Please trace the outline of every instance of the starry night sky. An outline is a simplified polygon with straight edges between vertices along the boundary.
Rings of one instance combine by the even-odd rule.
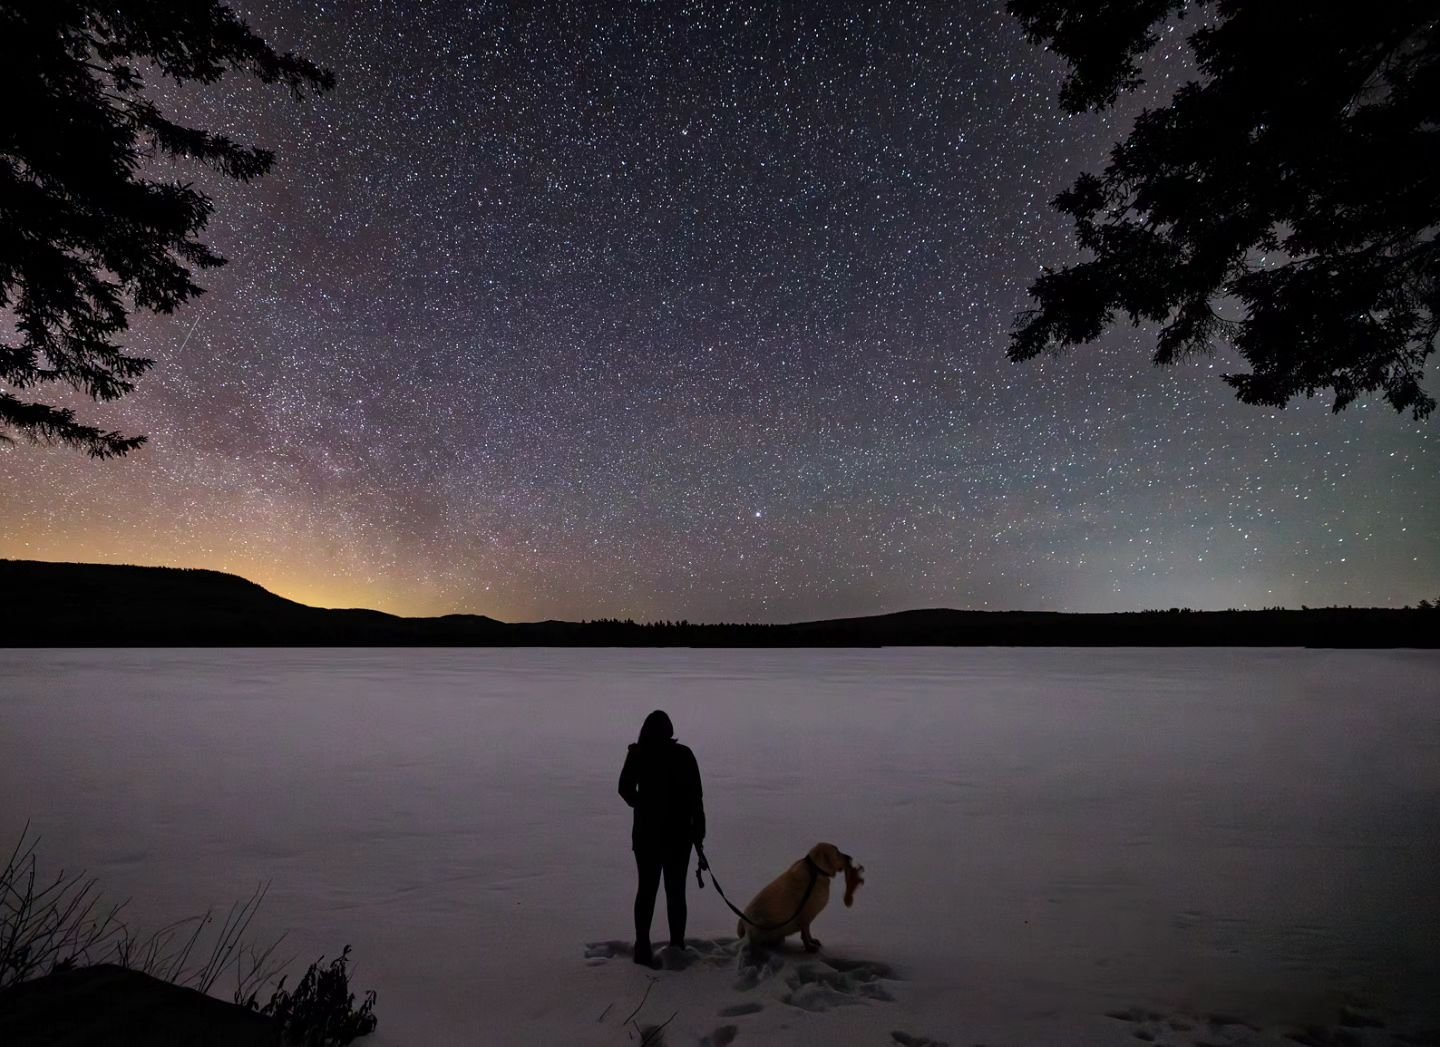
[[[1038,267],[1071,259],[1069,227],[1046,203],[1082,170],[1096,167],[1141,105],[1157,103],[1187,75],[1181,34],[1163,40],[1146,90],[1106,116],[1064,116],[1055,102],[1062,66],[1027,43],[999,3],[500,3],[249,0],[232,5],[270,41],[331,66],[340,80],[332,95],[296,105],[284,91],[230,77],[213,89],[156,88],[173,113],[278,151],[276,170],[246,187],[179,164],[172,175],[207,187],[217,207],[205,236],[231,263],[201,277],[209,293],[173,317],[137,317],[129,344],[158,363],[130,398],[81,410],[81,419],[148,434],[151,443],[125,460],[96,463],[71,450],[20,445],[0,455],[0,556],[212,567],[237,572],[295,600],[420,614],[468,611],[509,619],[619,617],[782,621],[935,606],[1075,610],[1340,604],[1398,605],[1440,594],[1440,451],[1433,428],[1366,401],[1335,417],[1320,398],[1276,412],[1240,405],[1217,376],[1234,362],[1224,353],[1162,371],[1150,366],[1147,333],[1126,328],[1065,358],[1016,366],[1004,358],[1006,332]]]

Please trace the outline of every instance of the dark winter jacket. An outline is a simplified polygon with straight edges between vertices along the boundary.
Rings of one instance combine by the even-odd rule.
[[[619,793],[634,810],[632,846],[699,843],[705,838],[705,825],[701,781],[697,763],[692,751],[664,733],[642,731],[640,741],[629,746],[619,782]]]

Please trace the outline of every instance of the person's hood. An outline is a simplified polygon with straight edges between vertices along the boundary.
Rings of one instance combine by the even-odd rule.
[[[639,744],[649,744],[660,743],[673,740],[674,731],[672,722],[666,713],[661,710],[655,710],[648,715],[643,724],[639,736]]]

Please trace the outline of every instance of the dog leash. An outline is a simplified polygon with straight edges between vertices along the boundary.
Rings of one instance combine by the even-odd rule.
[[[747,916],[728,899],[713,871],[702,847],[697,844],[696,851],[699,858],[696,869],[696,875],[699,888],[703,889],[704,885],[702,871],[709,871],[716,891],[728,907],[743,921],[758,930],[765,931],[777,930],[789,924],[797,918],[803,910],[812,892],[818,876],[818,868],[807,854],[804,859],[809,869],[810,877],[804,894],[795,912],[789,919],[773,925],[766,925],[758,923]]]

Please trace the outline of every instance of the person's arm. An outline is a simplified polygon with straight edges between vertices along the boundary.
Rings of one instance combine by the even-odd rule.
[[[703,803],[703,790],[698,765],[692,750],[690,754],[689,767],[691,780],[693,803],[691,814],[691,826],[692,844],[703,844],[706,832],[706,821]]]
[[[631,808],[636,807],[639,799],[635,769],[635,746],[631,745],[628,750],[619,781],[618,790],[620,795]]]

